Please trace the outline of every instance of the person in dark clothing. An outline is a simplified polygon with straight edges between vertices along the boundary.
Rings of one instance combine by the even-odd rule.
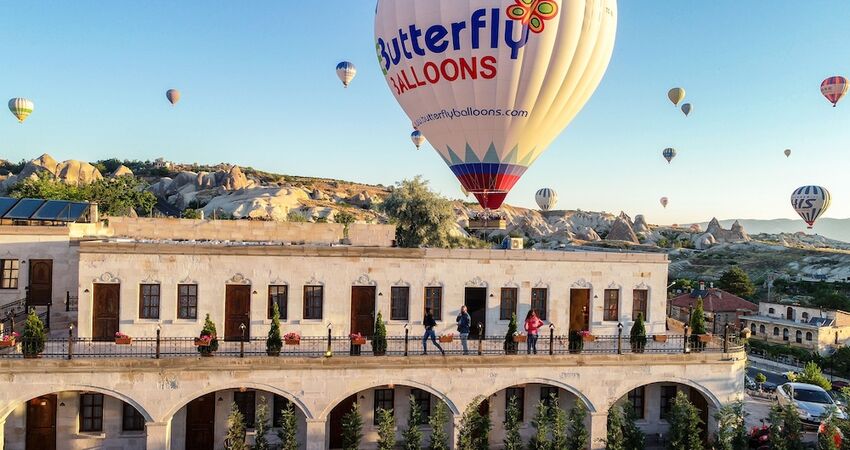
[[[463,355],[468,355],[468,337],[470,332],[471,324],[471,317],[466,306],[464,305],[456,319],[457,325],[457,330],[459,334],[463,350]]]
[[[440,351],[445,356],[445,352],[439,344],[436,339],[436,335],[434,329],[436,322],[433,316],[431,308],[425,310],[426,312],[425,317],[423,323],[425,327],[425,331],[422,342],[423,348],[423,355],[427,354],[427,342],[429,338],[432,342]]]

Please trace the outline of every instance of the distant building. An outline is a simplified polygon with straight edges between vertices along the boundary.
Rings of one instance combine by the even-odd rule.
[[[742,316],[753,314],[759,310],[757,305],[735,295],[711,286],[707,288],[702,281],[699,288],[671,299],[671,317],[679,321],[687,323],[698,299],[703,298],[705,316],[708,321],[707,326],[712,333],[722,333],[726,324],[730,325],[734,331],[742,328],[741,320]]]
[[[836,348],[846,345],[850,337],[850,313],[838,310],[831,310],[785,303],[761,302],[757,314],[743,318],[743,323],[752,331],[752,338],[761,339],[770,343],[785,344],[795,347],[803,348],[823,354],[828,354]]]
[[[173,165],[173,163],[164,159],[164,158],[160,157],[155,160],[153,164],[154,168],[161,169],[159,168],[171,169]]]

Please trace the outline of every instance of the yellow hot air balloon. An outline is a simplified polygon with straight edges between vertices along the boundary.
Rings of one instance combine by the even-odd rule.
[[[34,106],[33,102],[25,98],[14,98],[9,100],[8,106],[13,115],[18,119],[20,123],[23,123],[27,118],[34,110]]]
[[[668,91],[668,98],[673,104],[677,106],[685,99],[686,93],[685,89],[677,87]]]

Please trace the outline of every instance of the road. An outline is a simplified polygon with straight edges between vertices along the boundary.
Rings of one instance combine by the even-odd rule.
[[[763,373],[767,377],[767,381],[774,384],[778,386],[787,382],[787,381],[784,375],[772,372],[759,368],[747,367],[746,372],[749,377],[755,380],[756,374]]]

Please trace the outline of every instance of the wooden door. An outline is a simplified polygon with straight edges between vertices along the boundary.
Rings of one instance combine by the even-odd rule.
[[[486,302],[487,298],[486,293],[486,288],[465,288],[465,292],[464,303],[467,307],[471,320],[470,332],[469,337],[475,339],[479,338],[479,324],[483,325],[480,329],[482,334],[486,336]]]
[[[569,331],[578,331],[589,330],[589,312],[590,289],[571,289],[570,294],[570,308]]]
[[[42,306],[50,304],[52,300],[52,271],[53,261],[46,259],[34,259],[29,261],[29,278],[27,298],[28,305],[38,306]]]
[[[374,332],[375,310],[375,296],[376,288],[373,286],[352,286],[351,303],[351,333],[359,333],[365,336],[371,337]]]
[[[238,341],[242,339],[243,334],[240,325],[245,324],[245,339],[250,339],[250,310],[251,286],[245,285],[226,285],[225,312],[225,340]]]
[[[114,339],[115,333],[119,331],[120,286],[120,284],[94,284],[93,291],[93,316],[92,337],[96,340],[110,340]]]
[[[186,423],[185,450],[213,450],[214,446],[215,424],[214,425],[216,402],[215,393],[211,393],[194,400],[187,405],[186,418]]]
[[[52,394],[35,398],[27,402],[26,417],[26,439],[25,446],[26,450],[56,450],[56,424],[57,396]]]
[[[352,395],[352,396],[343,401],[332,410],[329,420],[329,449],[342,449],[342,433],[343,435],[342,422],[343,418],[349,411],[350,413],[353,404],[357,403],[357,395]]]

